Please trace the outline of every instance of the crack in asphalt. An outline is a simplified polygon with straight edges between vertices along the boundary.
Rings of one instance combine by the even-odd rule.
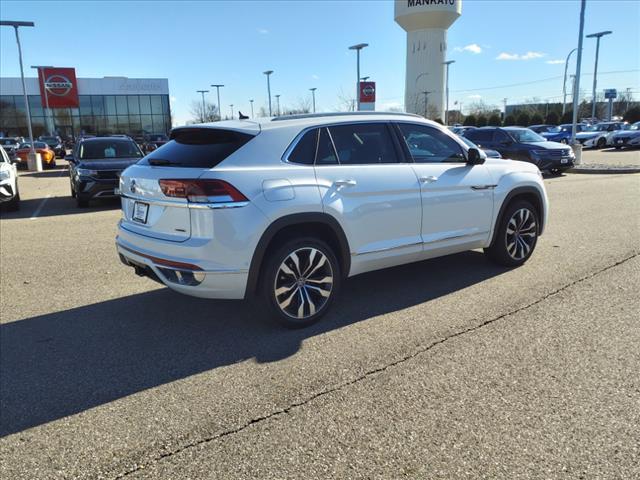
[[[625,258],[582,277],[552,291],[532,302],[473,326],[451,334],[417,349],[412,353],[386,365],[370,370],[351,380],[313,394],[305,399],[292,403],[286,407],[274,411],[268,414],[253,419],[233,429],[227,430],[212,436],[204,438],[182,446],[171,451],[162,453],[153,458],[146,464],[136,465],[131,469],[117,475],[114,480],[120,479],[143,470],[149,465],[187,450],[240,432],[256,424],[288,413],[294,409],[305,405],[320,397],[330,394],[365,380],[389,369],[404,363],[448,341],[475,331],[498,321],[526,310],[576,285],[640,256],[640,251]]]

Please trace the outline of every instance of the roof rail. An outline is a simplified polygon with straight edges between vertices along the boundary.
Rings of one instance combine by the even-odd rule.
[[[424,118],[421,116],[416,114],[401,112],[387,112],[365,111],[361,111],[357,112],[338,112],[320,113],[298,114],[272,117],[271,121],[276,121],[300,119],[325,117],[344,116],[359,116],[382,115],[408,116],[413,117]]]

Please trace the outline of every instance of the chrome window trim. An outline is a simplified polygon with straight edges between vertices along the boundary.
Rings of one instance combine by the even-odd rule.
[[[197,203],[181,202],[174,200],[165,200],[151,199],[143,197],[140,197],[120,192],[118,196],[126,198],[131,200],[143,202],[149,204],[161,206],[182,208],[197,209],[219,209],[240,208],[248,205],[250,201],[231,202],[209,203]]]

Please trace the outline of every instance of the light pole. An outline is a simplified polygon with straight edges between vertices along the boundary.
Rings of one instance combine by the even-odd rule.
[[[507,100],[509,100],[505,97],[504,99],[503,97],[504,109],[504,113],[503,124],[505,120],[507,115]]]
[[[262,73],[265,74],[267,78],[268,95],[269,113],[270,118],[272,115],[272,104],[271,100],[270,79],[270,75],[275,72],[272,71],[274,70],[268,70]]]
[[[445,125],[448,125],[448,121],[449,99],[449,68],[452,63],[455,63],[455,60],[448,60],[450,61],[445,61],[444,64],[446,67],[446,106],[445,110],[444,121]]]
[[[281,115],[280,106],[280,94],[277,94],[273,96],[277,97],[276,98],[276,106],[277,116],[279,116]]]
[[[231,119],[235,118],[234,117],[234,109],[233,111],[234,104],[230,104],[231,115]]]
[[[601,32],[594,33],[586,36],[586,38],[596,38],[597,40],[595,60],[594,75],[593,81],[592,98],[592,113],[591,117],[595,119],[596,113],[596,96],[597,76],[599,49],[600,41],[601,37],[612,33],[612,31],[603,31]]]
[[[251,117],[253,120],[254,116],[254,99],[250,99],[251,111]]]
[[[357,110],[360,111],[360,94],[359,90],[360,76],[360,51],[369,45],[366,43],[361,43],[349,47],[350,50],[356,50],[357,54],[357,75],[356,90]]]
[[[31,66],[32,69],[36,69],[38,72],[39,79],[41,78],[43,83],[43,87],[45,98],[45,102],[46,114],[45,116],[47,120],[47,131],[49,135],[52,135],[53,128],[48,128],[54,123],[51,120],[51,124],[49,122],[51,113],[49,106],[48,95],[48,91],[46,85],[46,80],[44,76],[44,69],[49,68],[55,68],[52,66]]]
[[[202,97],[202,111],[201,120],[203,124],[205,121],[206,108],[205,105],[205,99],[204,95],[210,91],[208,90],[197,90],[198,93],[201,93]]]
[[[33,27],[35,26],[34,22],[16,21],[0,21],[0,26],[10,26],[14,28],[19,54],[19,60],[23,93],[27,115],[27,123],[30,142],[30,151],[28,159],[28,162],[30,170],[42,171],[41,157],[35,152],[30,108],[26,91],[26,86],[24,76],[22,56],[21,46],[18,31],[19,27]]]
[[[366,77],[361,77],[361,81],[365,82],[371,77],[369,76],[364,76]]]
[[[315,91],[318,89],[315,87],[309,89],[312,93],[312,97],[313,113],[316,113],[316,106],[315,95]],[[366,78],[368,78],[367,76]]]
[[[209,86],[214,87],[217,89],[217,99],[218,105],[217,103],[218,111],[218,115],[220,121],[222,119],[221,114],[220,91],[220,88],[226,86],[222,84],[214,84]]]
[[[576,50],[577,52],[577,48],[572,49],[567,56],[565,63],[564,75],[563,86],[563,96],[562,115],[566,114],[565,113],[566,107],[566,84],[568,65],[571,56]]]
[[[573,88],[573,105],[572,126],[572,130],[570,144],[574,147],[576,140],[576,135],[578,112],[578,98],[581,68],[583,39],[584,31],[584,19],[586,7],[586,0],[581,0],[581,8],[580,15],[578,47],[575,77]]]

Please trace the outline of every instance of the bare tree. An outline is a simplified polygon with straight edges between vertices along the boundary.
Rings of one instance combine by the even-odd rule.
[[[200,123],[211,122],[219,120],[220,118],[217,106],[209,102],[203,103],[199,101],[193,101],[191,105],[190,112],[193,117],[192,123]]]
[[[345,93],[342,88],[341,88],[337,95],[338,99],[338,104],[336,108],[337,111],[341,111],[346,112],[355,111],[355,99],[350,95]]]

